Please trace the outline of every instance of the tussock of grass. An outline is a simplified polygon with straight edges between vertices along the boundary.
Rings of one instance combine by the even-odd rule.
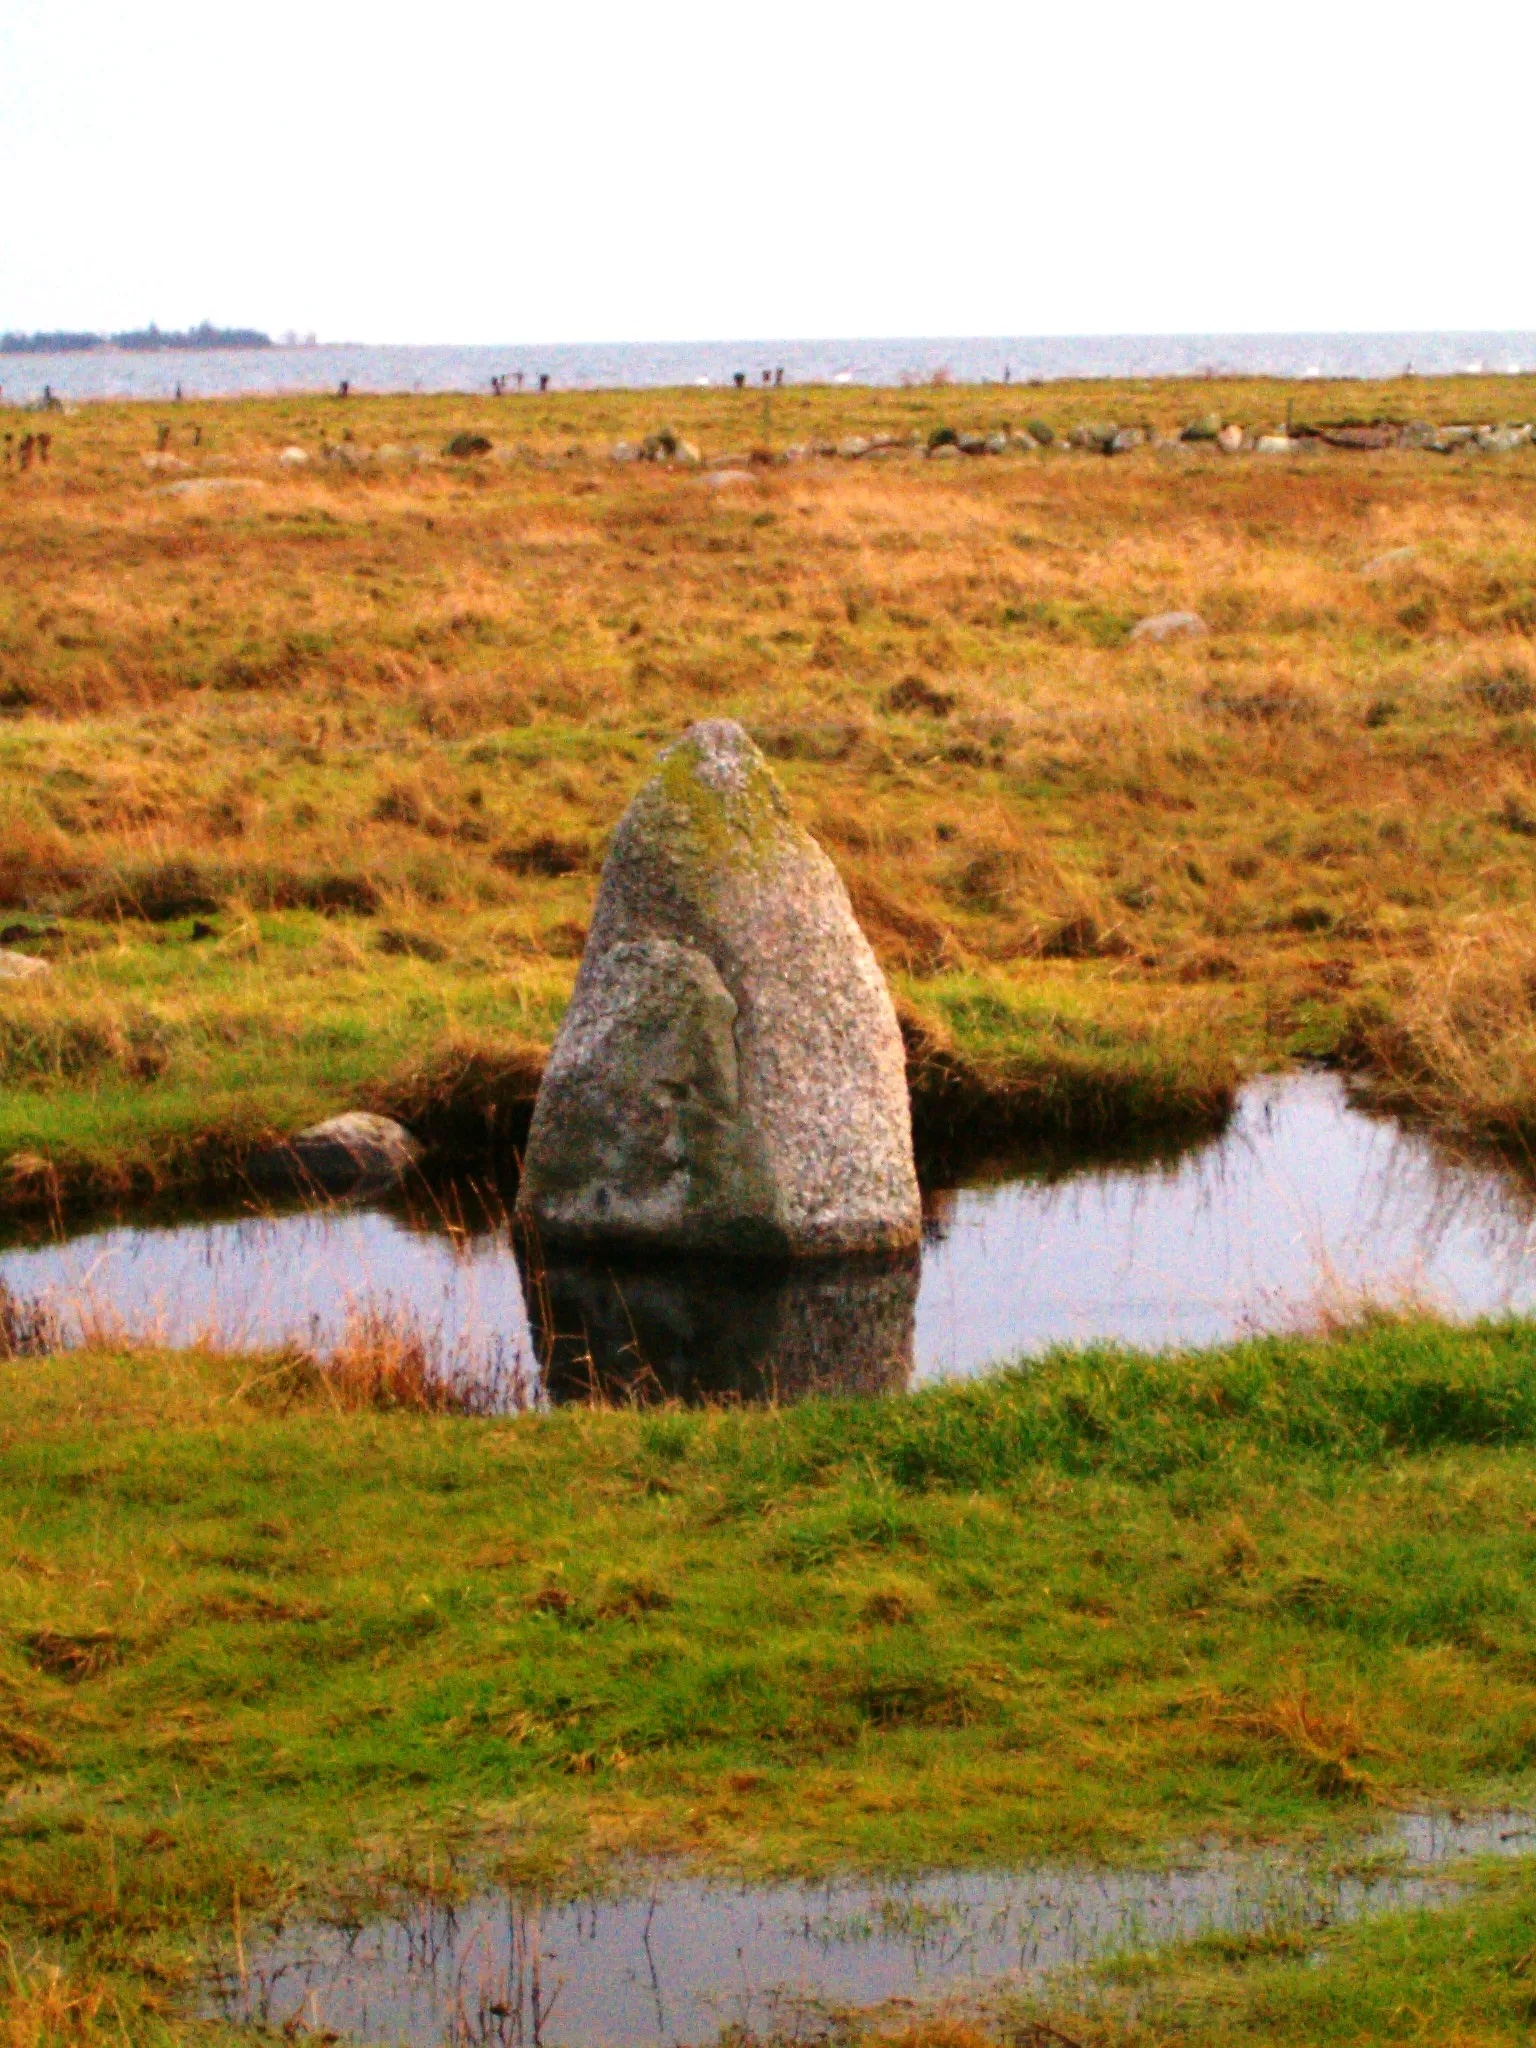
[[[1536,935],[1507,913],[1441,935],[1421,960],[1399,973],[1394,1007],[1365,1021],[1365,1041],[1383,1094],[1456,1131],[1513,1145],[1528,1157],[1536,1144]]]

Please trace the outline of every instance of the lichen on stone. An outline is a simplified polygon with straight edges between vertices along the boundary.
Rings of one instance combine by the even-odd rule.
[[[701,866],[724,862],[739,867],[759,867],[787,837],[798,840],[800,835],[778,782],[760,752],[744,734],[720,721],[693,727],[661,757],[659,779],[659,798],[683,816]]]

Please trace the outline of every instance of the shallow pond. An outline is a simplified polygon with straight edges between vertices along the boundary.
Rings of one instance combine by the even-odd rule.
[[[519,1892],[489,1891],[453,1908],[422,1902],[362,1927],[294,1926],[273,1937],[254,1930],[224,1960],[211,2011],[236,2022],[384,2043],[545,2042],[576,2048],[712,2042],[729,2027],[748,2035],[820,2034],[829,2010],[907,2002],[983,2006],[1001,1992],[1036,1992],[1059,1973],[1114,1956],[1216,1933],[1306,1932],[1393,1908],[1445,1903],[1457,1895],[1453,1872],[1474,1857],[1530,1854],[1536,1836],[1531,1816],[1499,1812],[1473,1817],[1399,1815],[1345,1861],[1260,1849],[1198,1851],[1159,1871],[1107,1871],[1068,1866],[937,1874],[894,1884],[861,1880],[748,1887],[640,1873],[616,1893],[554,1904]]]
[[[358,1310],[374,1307],[415,1324],[449,1365],[555,1393],[638,1376],[670,1392],[873,1390],[966,1373],[1064,1341],[1112,1340],[1147,1347],[1210,1342],[1289,1323],[1362,1296],[1415,1299],[1456,1318],[1536,1307],[1536,1202],[1520,1177],[1496,1162],[1453,1159],[1425,1136],[1353,1108],[1338,1077],[1306,1073],[1250,1084],[1222,1134],[1179,1153],[1137,1163],[1016,1159],[967,1185],[928,1190],[921,1260],[779,1269],[703,1262],[551,1262],[530,1275],[505,1220],[452,1200],[105,1229],[0,1253],[0,1274],[19,1294],[52,1298],[73,1335],[88,1327],[247,1346],[294,1340],[325,1349]]]

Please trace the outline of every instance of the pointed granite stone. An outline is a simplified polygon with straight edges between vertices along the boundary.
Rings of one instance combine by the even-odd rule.
[[[918,1244],[920,1219],[902,1041],[887,987],[831,861],[795,821],[762,754],[734,721],[707,721],[689,729],[630,804],[614,835],[573,997],[543,1076],[526,1151],[518,1211],[552,1241],[795,1256],[906,1249]]]

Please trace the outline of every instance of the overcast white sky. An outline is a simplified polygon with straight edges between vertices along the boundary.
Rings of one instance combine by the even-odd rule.
[[[537,342],[751,337],[1536,327],[1530,108],[1536,77],[1536,9],[1305,0],[1272,9],[1200,0],[867,5],[853,0],[652,0],[652,4],[455,0],[271,0],[257,7],[212,0],[0,0],[0,327],[183,325],[202,318],[365,341]]]

